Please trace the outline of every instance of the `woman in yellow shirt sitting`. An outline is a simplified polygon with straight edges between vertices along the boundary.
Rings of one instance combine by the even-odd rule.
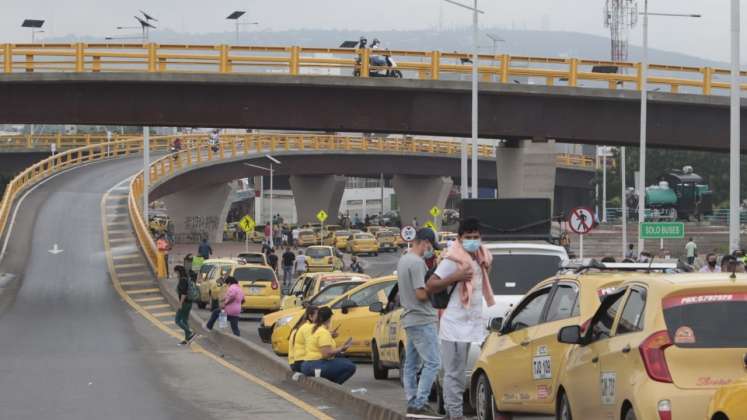
[[[288,360],[290,367],[293,372],[301,372],[301,364],[306,360],[305,356],[306,352],[306,343],[310,336],[316,316],[317,311],[317,307],[310,305],[306,309],[304,314],[293,327],[289,337]]]
[[[329,330],[333,310],[327,307],[322,307],[317,311],[316,320],[306,343],[305,359],[301,368],[302,373],[307,376],[319,376],[341,385],[355,374],[356,368],[355,364],[346,358],[339,356],[350,347],[352,341],[351,337],[341,346],[337,348],[332,334]]]

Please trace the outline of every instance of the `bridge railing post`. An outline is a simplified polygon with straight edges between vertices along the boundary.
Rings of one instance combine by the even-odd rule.
[[[508,83],[509,75],[509,69],[511,61],[509,54],[503,54],[501,57],[500,79],[500,83]]]
[[[370,57],[370,51],[368,48],[364,48],[364,49],[360,51],[361,57],[360,72],[360,76],[364,78],[369,78],[370,68],[369,63]]]
[[[578,59],[573,58],[571,59],[570,60],[569,82],[569,86],[574,87],[578,86],[577,85],[578,79]]]
[[[300,47],[296,46],[291,46],[290,50],[289,71],[290,75],[300,75]]]
[[[441,55],[440,51],[431,51],[431,80],[440,80],[440,65]]]
[[[157,44],[153,43],[149,43],[146,45],[147,51],[147,66],[148,72],[157,72]]]
[[[74,43],[75,53],[75,72],[82,72],[85,70],[84,65],[85,60],[84,59],[84,45],[86,44],[80,43]]]
[[[640,91],[642,89],[643,79],[643,67],[641,63],[640,62],[635,64],[636,74],[636,90]]]
[[[12,73],[12,44],[3,44],[3,73]]]
[[[223,43],[220,47],[220,56],[219,71],[221,74],[230,73],[231,71],[230,63],[229,58],[229,46]]]
[[[703,74],[703,95],[711,95],[712,92],[713,68],[709,67],[705,67],[700,70]]]

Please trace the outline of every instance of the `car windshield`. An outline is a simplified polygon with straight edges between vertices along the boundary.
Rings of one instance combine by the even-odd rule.
[[[349,290],[357,286],[363,282],[345,282],[343,283],[335,283],[328,286],[322,290],[314,297],[310,300],[310,304],[317,306],[323,305],[331,301],[337,297],[345,293]]]
[[[360,276],[349,275],[351,276],[339,276],[325,277],[320,280],[320,289],[322,289],[329,285],[343,281],[348,281],[353,280],[362,282],[363,281]]]
[[[300,237],[301,236],[304,236],[315,235],[315,232],[312,230],[303,230],[299,232]]]
[[[336,236],[341,237],[346,237],[350,235],[350,232],[348,231],[336,231]]]
[[[307,256],[311,258],[321,258],[331,256],[331,250],[328,248],[316,248],[312,247],[307,249]]]
[[[380,238],[391,238],[394,236],[391,232],[385,231],[387,232],[381,232],[377,233],[377,237]]]
[[[275,278],[273,270],[269,268],[249,267],[241,267],[235,269],[234,276],[238,282],[242,282],[253,281],[270,282],[274,280]]]
[[[665,299],[663,303],[665,320],[670,337],[675,346],[686,348],[740,348],[747,347],[747,330],[738,325],[734,321],[747,318],[747,293],[720,293],[718,294],[706,294],[694,296],[683,296]]]
[[[373,235],[369,234],[356,234],[353,238],[359,240],[364,239],[362,240],[369,239],[374,239]]]
[[[561,261],[559,257],[554,255],[501,254],[493,254],[493,260],[490,275],[491,287],[495,295],[524,295],[539,282],[557,274]]]
[[[205,276],[211,271],[214,266],[214,264],[203,264],[200,269],[200,277]]]

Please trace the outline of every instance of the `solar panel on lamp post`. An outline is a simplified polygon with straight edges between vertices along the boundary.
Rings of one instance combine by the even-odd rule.
[[[37,33],[41,33],[45,32],[41,29],[45,22],[45,20],[35,19],[25,19],[22,23],[21,27],[28,28],[31,30],[31,42],[35,44],[35,36]]]
[[[233,12],[225,18],[228,20],[233,20],[235,23],[235,40],[238,45],[240,38],[240,25],[258,25],[260,22],[240,22],[240,18],[246,14],[246,11],[237,10]]]

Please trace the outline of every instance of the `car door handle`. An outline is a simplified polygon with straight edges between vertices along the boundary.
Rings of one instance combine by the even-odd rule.
[[[622,349],[622,353],[626,354],[630,352],[631,351],[631,347],[629,344],[627,345]]]
[[[525,340],[520,343],[521,346],[524,347],[528,346],[530,343],[530,341],[529,340]]]
[[[591,359],[592,363],[598,363],[599,359],[599,357],[597,356],[595,356]]]

